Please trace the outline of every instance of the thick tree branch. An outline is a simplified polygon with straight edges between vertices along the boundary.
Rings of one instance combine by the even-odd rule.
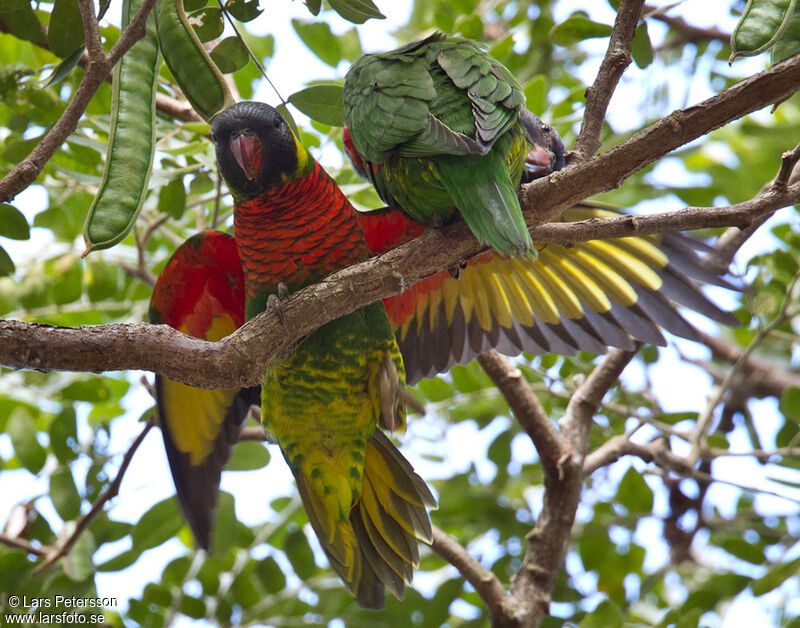
[[[612,350],[573,395],[561,422],[563,438],[567,440],[572,449],[559,460],[559,475],[545,475],[545,491],[542,510],[536,524],[527,536],[528,546],[519,571],[512,582],[511,594],[504,604],[503,620],[493,625],[514,627],[537,626],[548,611],[553,587],[564,560],[584,479],[583,460],[589,446],[589,431],[594,413],[601,401],[636,352]]]
[[[600,136],[607,109],[614,91],[622,75],[631,62],[631,47],[634,35],[644,4],[643,0],[623,0],[620,4],[606,54],[593,84],[586,91],[586,106],[581,129],[575,145],[575,151],[581,160],[586,160],[595,154],[601,145]]]
[[[417,239],[382,256],[347,269],[293,296],[286,305],[286,327],[266,313],[220,343],[207,343],[164,328],[129,325],[65,329],[6,321],[0,322],[0,363],[11,367],[50,370],[105,371],[136,368],[155,371],[188,384],[212,387],[226,387],[258,383],[265,367],[274,356],[291,348],[296,340],[326,322],[401,291],[421,279],[483,251],[463,223],[449,227],[446,238],[432,229]],[[566,207],[591,195],[615,187],[627,176],[662,156],[668,151],[738,117],[783,98],[800,87],[800,56],[796,56],[736,85],[694,107],[677,111],[603,154],[527,186],[523,192],[526,216],[531,225],[547,221]],[[692,208],[667,214],[582,223],[544,225],[531,230],[535,240],[567,243],[592,238],[642,234],[704,226],[747,225],[760,215],[797,202],[800,189],[796,183],[785,188],[772,186],[754,200],[727,208],[702,209]],[[197,365],[193,373],[187,371],[187,365]]]
[[[677,110],[634,135],[624,142],[585,162],[571,166],[544,179],[538,180],[524,187],[520,195],[529,223],[540,224],[551,220],[566,208],[592,195],[618,187],[630,175],[644,168],[673,150],[709,132],[743,116],[785,99],[800,89],[800,55],[796,55],[760,73],[743,80],[702,102],[684,109]]]
[[[102,372],[112,370],[140,369],[153,371],[188,384],[207,387],[227,387],[259,384],[264,369],[274,357],[289,350],[298,339],[324,324],[377,300],[400,292],[421,279],[476,255],[483,250],[462,222],[449,228],[444,236],[436,230],[429,230],[418,238],[381,256],[343,270],[293,295],[284,307],[284,326],[269,312],[250,322],[235,334],[216,344],[188,337],[164,326],[127,324],[86,327],[62,328],[0,320],[0,364],[14,368]],[[568,244],[591,239],[640,235],[690,228],[747,224],[753,217],[800,200],[800,183],[784,189],[769,188],[761,197],[727,208],[693,208],[649,216],[628,217],[542,225],[531,230],[535,241]]]
[[[541,404],[524,378],[520,370],[514,367],[508,358],[492,350],[478,356],[478,361],[503,395],[520,424],[531,439],[538,452],[545,473],[557,477],[559,473],[558,463],[567,452],[567,446],[547,416]]]

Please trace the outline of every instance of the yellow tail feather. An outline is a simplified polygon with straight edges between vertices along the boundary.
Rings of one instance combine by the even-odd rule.
[[[294,470],[299,492],[312,526],[332,566],[362,607],[375,609],[384,607],[384,586],[402,600],[405,583],[410,583],[419,559],[417,540],[431,543],[431,526],[426,507],[436,508],[436,501],[427,486],[384,434],[377,428],[367,443],[360,495],[353,497],[348,518],[342,517],[340,512],[331,512],[329,495],[319,493],[318,483],[311,480],[299,469]],[[330,477],[327,486],[337,483]]]

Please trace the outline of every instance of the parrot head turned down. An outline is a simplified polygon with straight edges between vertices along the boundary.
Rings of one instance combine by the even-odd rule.
[[[387,206],[401,209],[413,219],[424,224],[443,224],[459,212],[478,240],[501,254],[535,257],[535,250],[516,195],[533,145],[553,144],[546,168],[554,171],[563,165],[563,145],[555,132],[526,110],[523,89],[511,72],[473,41],[437,33],[386,53],[367,54],[356,60],[344,79],[344,119],[359,171],[366,174]],[[538,168],[543,151],[528,165]],[[545,137],[544,127],[553,133]]]

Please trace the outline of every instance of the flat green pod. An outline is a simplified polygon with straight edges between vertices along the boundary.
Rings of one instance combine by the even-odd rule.
[[[797,0],[749,0],[744,11],[731,36],[731,55],[729,59],[730,64],[739,56],[754,56],[770,48],[780,37],[792,18]]]
[[[235,103],[223,75],[206,50],[189,22],[183,7],[183,0],[159,0],[154,9],[159,44],[165,61],[177,83],[190,103],[200,116],[209,121],[219,112]]]
[[[83,232],[86,248],[81,257],[85,257],[90,251],[110,248],[123,240],[133,227],[146,195],[155,150],[155,94],[160,57],[154,19],[150,17],[147,22],[145,36],[124,55],[115,68],[112,91],[111,119],[108,146],[101,185],[87,215]],[[122,29],[126,27],[141,5],[141,0],[124,0]]]

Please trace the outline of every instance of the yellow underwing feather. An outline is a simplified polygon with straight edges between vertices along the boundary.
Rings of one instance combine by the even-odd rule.
[[[484,265],[486,271],[483,275],[483,279],[486,286],[486,293],[489,297],[490,307],[495,316],[496,321],[502,326],[507,328],[513,326],[510,301],[505,289],[505,285],[501,278],[502,273],[498,271],[496,263],[488,263]]]
[[[542,284],[539,275],[537,264],[525,264],[519,259],[514,260],[517,269],[526,282],[522,283],[529,295],[529,301],[536,315],[544,322],[550,324],[558,324],[560,317],[558,311],[552,298]]]
[[[608,296],[614,299],[624,306],[629,306],[635,304],[638,298],[630,284],[614,270],[610,268],[593,254],[587,252],[580,247],[575,247],[570,249],[565,249],[565,255],[571,260],[595,281]]]
[[[557,248],[549,246],[539,254],[541,263],[547,265],[550,270],[559,275],[564,282],[568,284],[585,305],[594,311],[602,313],[611,310],[611,302],[598,284],[574,263],[566,254],[566,250],[562,246]]]
[[[444,299],[446,320],[450,323],[453,319],[453,312],[460,301],[467,321],[471,308],[467,301],[461,302],[461,295],[458,286],[457,280],[451,278],[443,279],[442,285],[443,301]],[[466,273],[470,269],[466,269],[462,272]]]
[[[480,326],[484,329],[492,329],[492,318],[488,300],[480,273],[477,269],[475,272],[468,273],[463,272],[460,281],[464,281],[469,290],[469,296],[474,308]]]
[[[514,319],[520,325],[528,327],[534,325],[533,311],[526,295],[525,291],[521,289],[520,284],[524,279],[522,278],[509,260],[503,260],[506,271],[499,274],[500,279],[504,282],[506,294],[508,297],[512,315]]]
[[[637,237],[627,237],[613,240],[616,246],[630,253],[651,267],[659,269],[666,267],[669,263],[669,259],[666,254],[662,251],[653,243],[643,238]]]
[[[537,265],[540,272],[539,277],[551,296],[562,315],[572,319],[577,319],[583,317],[583,309],[578,298],[572,291],[569,286],[564,282],[546,265],[541,263]]]
[[[609,268],[629,281],[634,282],[652,291],[658,291],[663,283],[656,273],[646,264],[625,251],[615,246],[613,241],[594,240],[576,245],[581,249],[596,256],[607,264]]]

